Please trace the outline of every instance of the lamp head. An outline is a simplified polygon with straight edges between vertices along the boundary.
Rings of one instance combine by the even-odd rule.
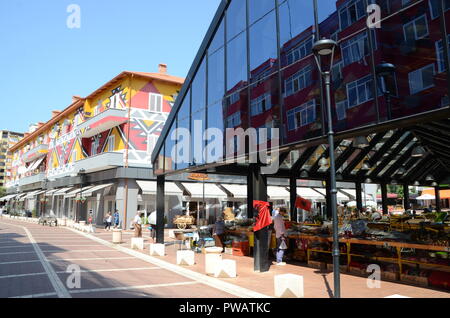
[[[394,73],[396,68],[395,67],[393,64],[385,62],[382,62],[382,63],[376,66],[376,74],[380,76],[385,76],[390,75]]]
[[[337,44],[334,40],[328,39],[322,39],[315,42],[312,49],[314,54],[317,56],[326,56],[331,55],[337,46]]]

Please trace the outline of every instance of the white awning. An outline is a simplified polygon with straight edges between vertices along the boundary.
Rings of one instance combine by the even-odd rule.
[[[232,193],[234,198],[247,198],[247,185],[229,184],[221,184],[225,189]]]
[[[302,197],[303,198],[311,200],[324,200],[325,198],[325,196],[320,193],[317,192],[311,188],[307,187],[297,187],[297,195]]]
[[[137,182],[139,186],[142,190],[142,194],[147,195],[156,195],[157,186],[157,182],[153,181],[137,180]],[[164,188],[165,192],[165,195],[182,195],[183,191],[173,182],[165,182]]]
[[[48,191],[46,190],[43,190],[39,191],[33,195],[39,195],[44,193]]]
[[[41,157],[37,159],[32,163],[31,163],[27,169],[27,173],[29,171],[32,171],[38,168],[39,166],[45,158],[45,156],[43,157]]]
[[[7,201],[15,197],[16,196],[18,195],[16,194],[9,194],[11,195],[7,195],[1,198],[0,197],[0,201]]]
[[[199,198],[203,198],[203,184],[204,186],[204,197],[207,198],[226,198],[227,194],[220,189],[217,185],[209,183],[182,183],[183,186],[188,190],[191,195],[191,197]]]
[[[71,198],[76,197],[78,193],[83,192],[82,194],[83,196],[85,195],[85,191],[87,191],[92,188],[94,187],[92,186],[86,186],[88,187],[78,188],[76,189],[66,194],[65,193],[65,198]]]
[[[338,191],[337,194],[337,200],[350,200],[352,199],[342,193]],[[318,191],[325,196],[326,196],[326,190],[322,188],[313,188]]]
[[[74,189],[71,187],[65,187],[67,188],[62,188],[57,190],[57,191],[52,195],[57,196],[65,195],[67,191],[72,190],[70,189]]]
[[[46,196],[52,196],[56,191],[57,193],[58,189],[54,189],[50,190],[46,192]]]
[[[347,193],[351,196],[350,198],[351,200],[355,200],[356,198],[356,190],[354,189],[338,189],[338,191],[342,191]],[[373,196],[369,194],[365,194],[365,200],[374,200]],[[362,192],[362,199],[364,202],[364,192]],[[352,197],[354,198],[351,198]]]
[[[275,200],[289,200],[290,198],[290,194],[285,187],[277,186],[267,186],[267,194],[270,199]]]
[[[110,184],[105,184],[94,186],[88,190],[86,191],[83,189],[82,195],[85,196],[90,196],[96,191],[98,191],[104,189],[113,185],[113,183],[108,183]]]
[[[41,190],[37,190],[35,191],[29,192],[25,194],[25,196],[20,199],[30,199],[32,198],[41,192]]]

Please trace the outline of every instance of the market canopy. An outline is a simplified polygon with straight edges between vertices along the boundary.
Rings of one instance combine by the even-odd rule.
[[[147,195],[156,195],[157,185],[156,181],[137,180],[137,182],[139,186],[142,190],[142,194]],[[164,188],[166,196],[167,195],[182,195],[183,191],[173,182],[165,182]]]
[[[450,190],[441,190],[439,191],[440,199],[450,199]],[[433,188],[427,188],[429,189],[424,189],[421,194],[423,194],[421,195],[427,194],[435,196],[435,189]]]
[[[324,200],[325,198],[325,196],[321,193],[312,189],[313,188],[303,187],[297,187],[297,195],[302,197],[303,198],[311,200]]]
[[[343,201],[348,200],[352,199],[342,193],[341,192],[337,192],[337,200]],[[315,190],[319,192],[323,195],[326,196],[326,190],[322,188],[312,188]]]
[[[430,194],[423,194],[417,197],[416,196],[416,200],[435,200],[435,196]]]
[[[0,197],[0,202],[7,201],[15,197],[17,194],[10,194],[12,195],[7,195],[1,198]]]
[[[227,197],[227,194],[223,191],[216,185],[211,183],[182,183],[182,184],[190,194],[191,197],[202,198],[203,196],[203,184],[204,186],[204,197],[207,198],[222,198],[222,199]]]
[[[65,198],[71,198],[76,197],[78,193],[83,192],[80,194],[84,195],[85,191],[87,191],[92,188],[94,187],[92,186],[86,186],[88,187],[78,188],[70,192],[66,194],[65,193]]]
[[[368,201],[364,202],[363,200],[363,206],[368,206],[377,208],[377,203],[373,201]],[[347,206],[350,207],[355,207],[357,206],[357,202],[355,201],[351,201],[347,203]]]
[[[270,199],[275,200],[289,200],[290,196],[289,190],[288,192],[285,187],[277,186],[267,186],[267,194]]]
[[[86,191],[83,190],[82,195],[85,196],[90,196],[96,191],[98,191],[104,189],[113,185],[113,183],[107,183],[109,184],[104,184],[91,187],[91,188]]]
[[[52,195],[57,196],[65,195],[67,191],[74,189],[73,187],[65,187],[67,188],[62,188],[57,190],[57,191]]]
[[[45,195],[48,196],[52,196],[56,191],[57,193],[58,189],[54,189],[47,191]]]
[[[221,184],[224,188],[232,194],[234,198],[247,198],[247,185],[231,184]]]

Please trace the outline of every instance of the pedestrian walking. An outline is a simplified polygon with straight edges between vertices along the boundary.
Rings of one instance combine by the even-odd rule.
[[[0,220],[2,218],[3,212],[3,207],[0,207]]]
[[[284,252],[287,248],[286,237],[286,230],[283,217],[286,213],[285,209],[280,209],[273,219],[276,238],[276,265],[286,265],[286,264],[283,260]]]
[[[119,220],[120,222],[119,213],[117,209],[116,208],[114,215],[114,227],[116,230],[119,226]]]
[[[105,230],[110,231],[111,229],[112,217],[111,212],[108,212],[107,216],[106,214],[105,223]]]
[[[134,236],[137,238],[141,238],[142,236],[142,221],[140,213],[141,212],[137,212],[133,221],[134,231],[135,232]]]

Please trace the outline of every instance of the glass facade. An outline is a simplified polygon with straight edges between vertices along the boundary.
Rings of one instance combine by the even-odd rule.
[[[230,0],[226,5],[209,38],[209,45],[198,62],[191,81],[186,82],[188,90],[181,102],[172,127],[183,127],[201,133],[212,127],[222,131],[226,128],[280,128],[280,145],[295,144],[311,138],[324,136],[327,118],[322,110],[323,102],[323,85],[312,52],[313,43],[319,38],[331,38],[338,43],[332,70],[332,118],[334,131],[338,133],[440,109],[448,106],[448,54],[450,8],[449,1],[443,1],[445,7],[440,11],[439,1],[359,0],[318,1],[317,16],[314,11],[314,0]],[[165,170],[180,169],[205,163],[194,145],[190,145],[189,164],[172,164]],[[380,24],[369,27],[368,21],[373,22],[373,11],[367,9],[370,4],[376,4],[381,16]],[[396,70],[390,74],[379,73],[377,66],[385,62],[393,64]],[[165,141],[165,150],[174,145]],[[201,125],[195,125],[195,121],[202,121]]]

